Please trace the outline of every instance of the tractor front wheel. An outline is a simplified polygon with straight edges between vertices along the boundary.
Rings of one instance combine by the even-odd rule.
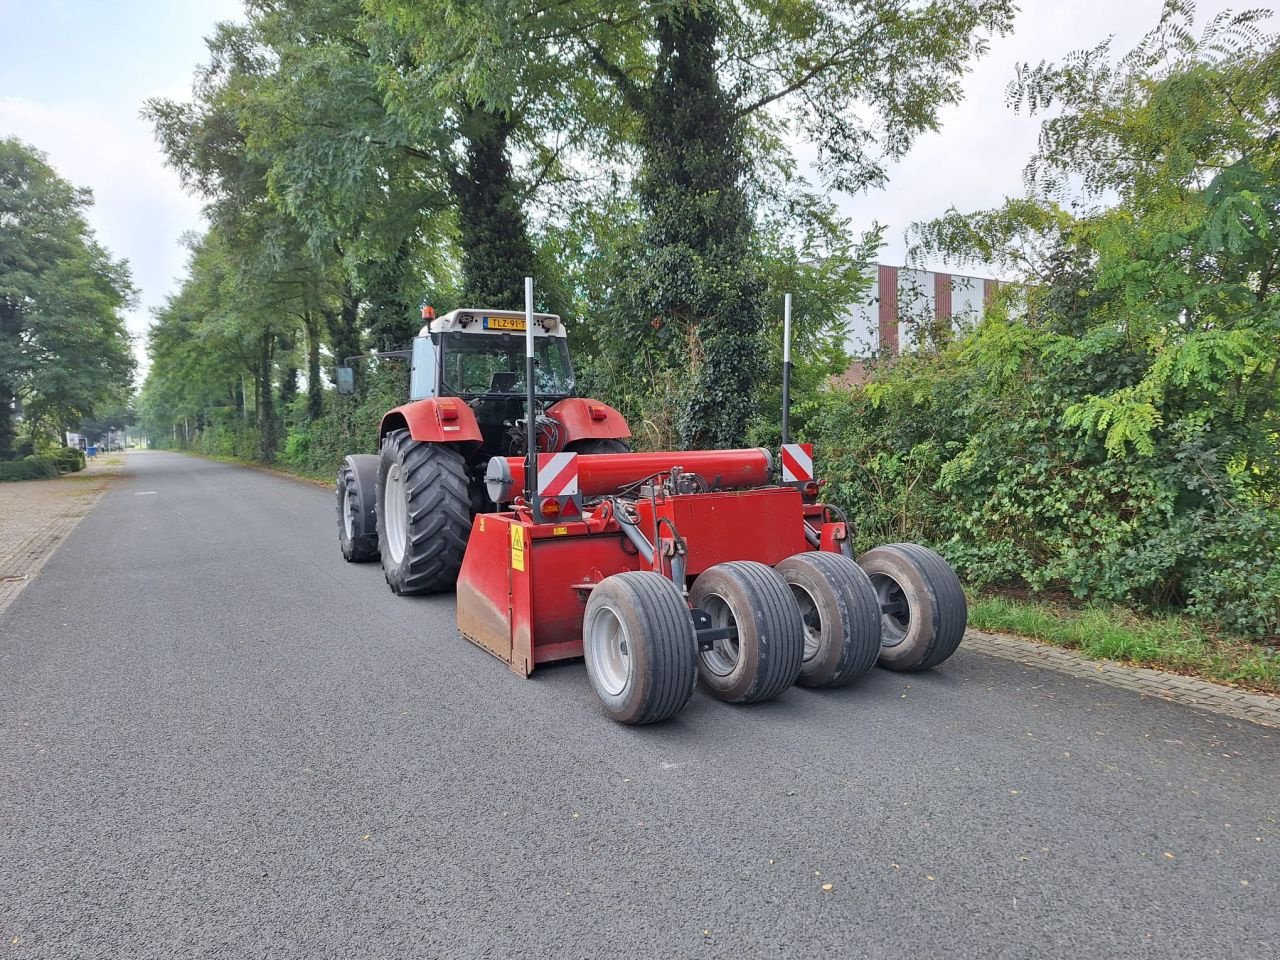
[[[376,531],[375,493],[378,468],[378,457],[371,455],[352,455],[346,457],[338,469],[336,488],[340,545],[343,556],[348,562],[356,563],[374,561],[379,558],[378,539]]]
[[[868,575],[852,559],[840,554],[814,551],[795,555],[783,561],[775,568],[788,584],[804,623],[805,640],[803,661],[797,683],[811,687],[832,687],[845,685],[870,670],[875,664],[880,651],[881,627],[879,602]]]
[[[636,571],[610,575],[594,587],[588,600],[583,621],[584,658],[590,683],[609,717],[617,722],[636,725],[654,723],[671,717],[687,704],[696,683],[696,637],[692,618],[679,589],[667,578],[653,571]]]
[[[711,649],[699,653],[699,675],[709,691],[719,699],[739,703],[759,702],[776,696],[794,684],[802,665],[805,641],[804,625],[786,580],[769,566],[752,561],[735,561],[712,566],[696,578],[690,594],[690,604],[708,614],[713,628],[731,628],[737,635],[715,640]]]
[[[967,626],[967,605],[963,589],[954,571],[936,552],[917,544],[899,543],[877,547],[859,557],[858,563],[867,573],[876,592],[881,612],[881,642],[879,666],[905,672],[929,669],[947,660],[959,646]]]
[[[469,486],[463,456],[449,445],[414,441],[405,429],[392,431],[384,438],[379,457],[377,513],[377,536],[385,578],[392,591],[403,596],[454,590],[471,525]]]

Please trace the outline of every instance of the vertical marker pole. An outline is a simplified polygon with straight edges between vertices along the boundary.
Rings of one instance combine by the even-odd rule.
[[[526,364],[527,406],[527,454],[525,498],[537,514],[536,502],[538,455],[536,437],[536,410],[535,368],[536,362],[534,341],[533,290],[533,277],[525,277]]]
[[[790,442],[789,425],[790,392],[792,371],[791,350],[792,316],[792,295],[788,292],[784,297],[784,332],[783,355],[782,410],[781,432],[783,445]]]

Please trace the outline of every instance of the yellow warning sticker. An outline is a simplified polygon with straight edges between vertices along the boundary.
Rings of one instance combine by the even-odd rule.
[[[568,534],[568,528],[563,526],[553,527],[553,536],[562,536]]]
[[[511,529],[511,566],[513,570],[525,571],[525,554],[523,528],[517,524],[512,524]]]

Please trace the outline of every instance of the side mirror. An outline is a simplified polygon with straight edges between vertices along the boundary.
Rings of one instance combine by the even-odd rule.
[[[338,394],[345,396],[353,395],[355,391],[354,376],[354,371],[352,367],[346,366],[338,366],[336,369],[336,385]]]

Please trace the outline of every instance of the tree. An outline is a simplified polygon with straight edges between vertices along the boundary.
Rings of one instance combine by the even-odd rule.
[[[1168,0],[1158,26],[1132,51],[1116,59],[1107,44],[1072,55],[1061,65],[1023,66],[1009,91],[1012,106],[1044,116],[1039,148],[1026,169],[1027,194],[993,211],[948,215],[915,231],[922,249],[1019,267],[1024,303],[1019,316],[997,301],[974,335],[913,376],[910,365],[870,390],[889,409],[936,403],[921,419],[928,424],[941,495],[950,501],[944,528],[955,540],[952,554],[980,578],[1016,575],[1037,586],[1066,585],[1079,595],[1179,605],[1231,629],[1273,634],[1280,629],[1280,454],[1279,448],[1280,277],[1280,142],[1275,133],[1280,99],[1280,39],[1261,30],[1264,13],[1221,14],[1197,37],[1191,4]]]
[[[432,6],[453,37],[432,61],[437,83],[458,85],[491,104],[518,103],[541,72],[525,58],[531,48],[569,77],[593,73],[594,84],[533,84],[562,110],[544,109],[545,116],[575,113],[593,120],[596,133],[581,140],[588,145],[616,144],[640,159],[636,183],[642,221],[629,243],[618,244],[617,280],[609,286],[613,339],[632,359],[635,379],[678,371],[681,433],[685,443],[741,443],[758,379],[764,289],[751,240],[757,203],[777,200],[758,172],[774,168],[788,132],[809,139],[818,146],[821,172],[830,185],[852,190],[883,182],[886,161],[902,155],[920,132],[934,128],[939,106],[959,100],[959,79],[972,58],[984,52],[988,35],[1008,28],[1013,10],[1008,0],[943,0],[923,6],[868,0],[809,0],[781,5],[690,0],[511,3],[491,2]],[[611,158],[598,151],[588,159],[609,166]],[[379,7],[406,6],[380,0]]]
[[[14,455],[14,401],[22,403],[27,421],[61,435],[80,418],[92,416],[97,406],[123,397],[132,379],[133,359],[122,313],[134,296],[126,263],[114,260],[96,241],[83,216],[92,199],[90,193],[61,179],[38,151],[12,138],[0,141],[0,301],[0,460]]]

